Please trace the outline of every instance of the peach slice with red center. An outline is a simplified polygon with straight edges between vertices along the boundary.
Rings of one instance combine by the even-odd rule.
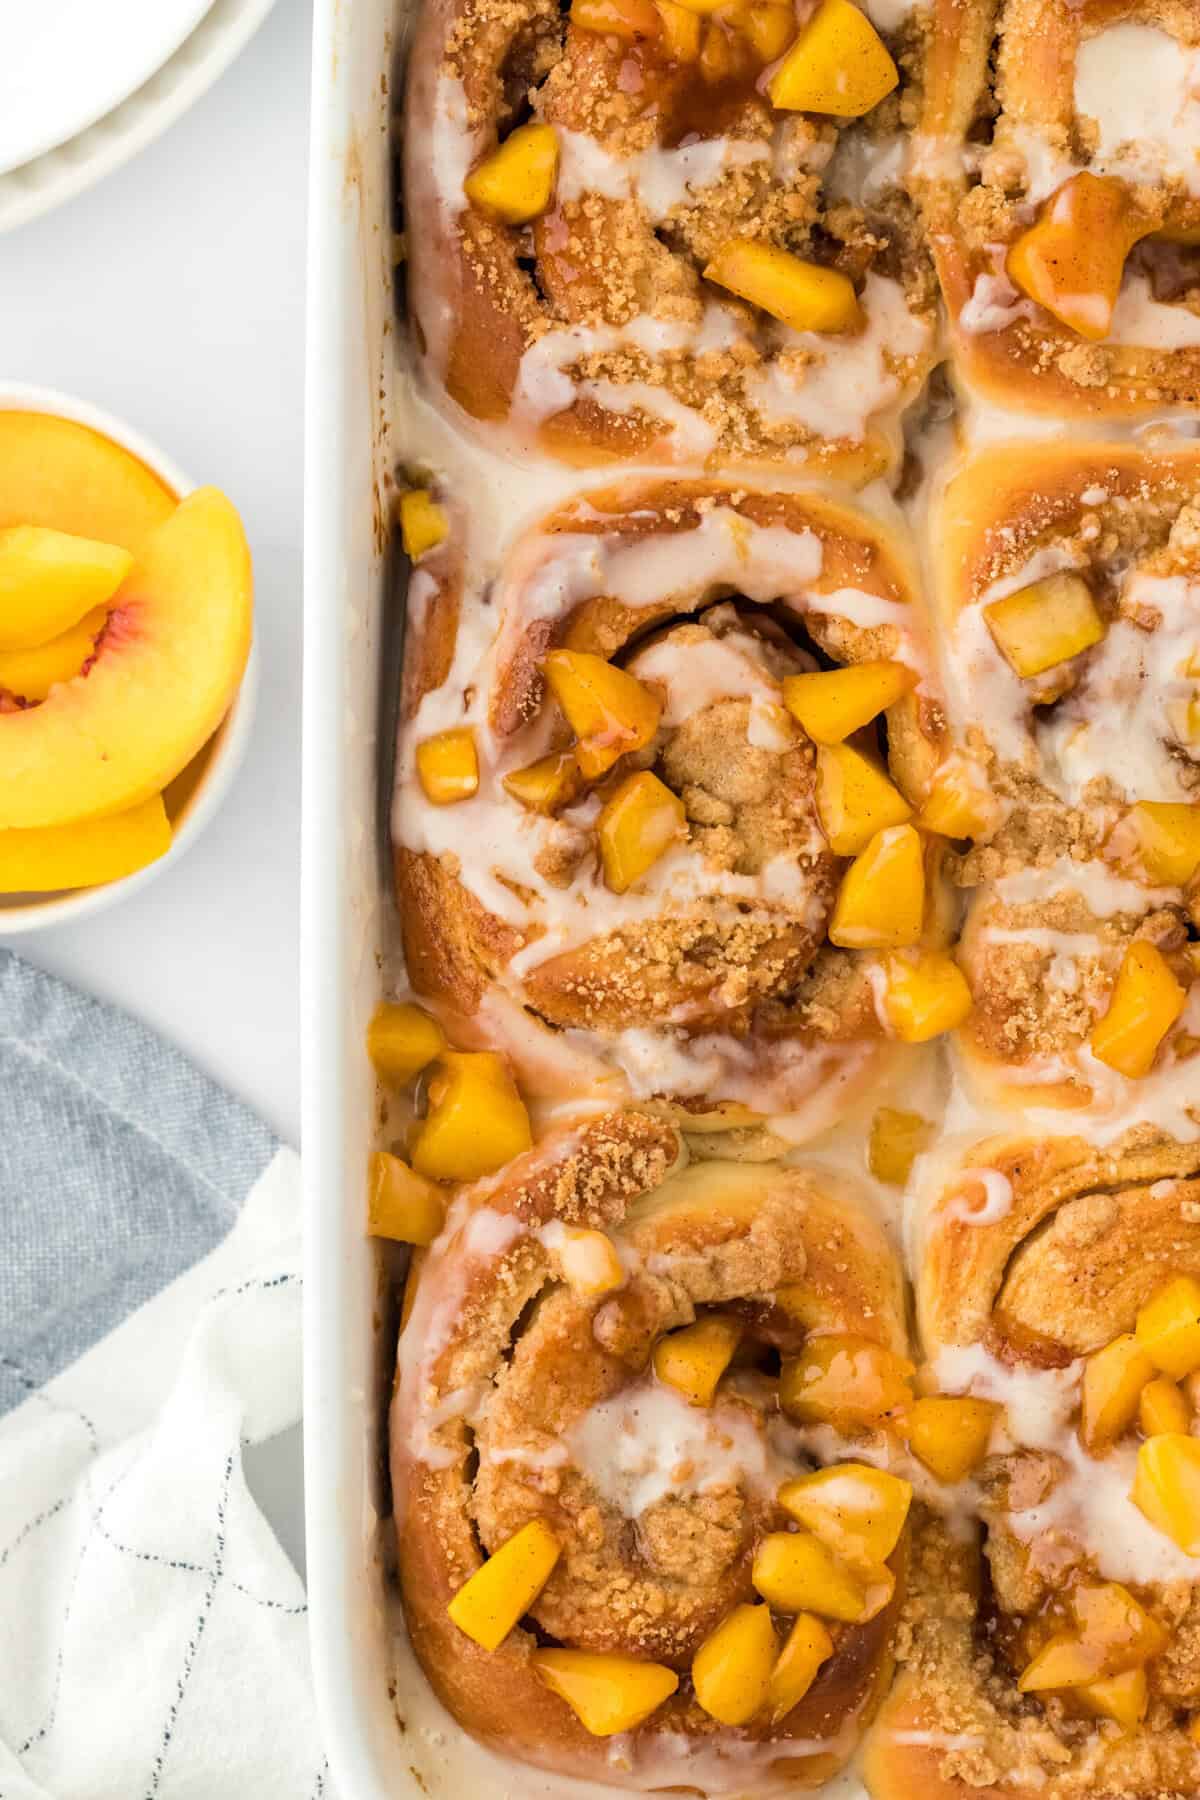
[[[71,629],[90,611],[107,603],[127,576],[134,561],[129,551],[118,546],[40,526],[22,525],[0,529],[0,652],[32,649]]]
[[[82,673],[52,688],[40,706],[0,714],[0,830],[55,826],[133,808],[168,786],[217,729],[237,691],[251,646],[252,583],[249,551],[236,509],[210,487],[195,491],[141,541],[134,568],[111,600],[108,620]]]

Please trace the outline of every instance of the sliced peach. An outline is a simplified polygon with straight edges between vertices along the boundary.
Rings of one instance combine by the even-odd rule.
[[[529,1664],[540,1680],[571,1707],[587,1731],[594,1736],[605,1737],[631,1731],[651,1715],[679,1687],[679,1676],[668,1667],[615,1652],[594,1652],[557,1648],[534,1650]]]
[[[1024,679],[1041,674],[1098,643],[1107,632],[1104,620],[1096,608],[1088,583],[1077,573],[1061,570],[987,605],[983,610],[987,626],[998,648],[1017,674]]]
[[[684,803],[651,771],[641,771],[628,777],[602,808],[597,820],[597,834],[607,887],[621,895],[653,867],[669,849],[688,834]]]
[[[780,1378],[780,1401],[785,1413],[804,1423],[829,1423],[840,1429],[857,1429],[877,1425],[886,1414],[911,1400],[912,1365],[875,1342],[851,1333],[811,1337],[798,1355],[783,1362]]]
[[[822,745],[835,745],[866,725],[916,684],[916,674],[903,664],[887,661],[873,661],[838,669],[787,676],[782,685],[784,702],[810,738]]]
[[[415,562],[444,541],[450,531],[447,515],[428,489],[413,488],[402,493],[399,500],[399,512],[403,547],[410,559]]]
[[[140,460],[108,438],[70,420],[47,414],[0,410],[0,529],[16,525],[37,525],[117,545],[137,555],[148,534],[167,519],[174,510],[178,499]]]
[[[478,165],[464,181],[463,192],[472,203],[491,216],[509,224],[526,223],[549,209],[558,165],[558,138],[553,126],[533,121],[515,129],[499,148]]]
[[[933,1125],[920,1114],[881,1106],[875,1113],[872,1122],[868,1147],[868,1165],[872,1174],[880,1181],[897,1186],[905,1185],[917,1156],[927,1147],[933,1136]]]
[[[445,1214],[445,1197],[434,1183],[419,1174],[401,1159],[387,1152],[373,1153],[370,1166],[368,1212],[368,1234],[418,1246],[428,1246],[441,1233]]]
[[[235,694],[249,654],[252,616],[252,582],[249,552],[238,514],[226,498],[212,488],[195,491],[145,542],[132,572],[115,597],[109,619],[87,672],[55,687],[40,706],[0,715],[0,829],[63,825],[89,816],[128,810],[166,787],[217,729]]]
[[[925,901],[925,878],[923,854],[919,834],[911,825],[903,824],[878,831],[844,875],[828,931],[829,940],[840,947],[864,949],[897,949],[915,945],[921,933]]]
[[[1154,1374],[1154,1363],[1133,1334],[1121,1334],[1086,1359],[1081,1388],[1081,1434],[1085,1447],[1094,1454],[1103,1452],[1131,1426],[1138,1410],[1141,1393]]]
[[[850,0],[823,0],[803,26],[790,52],[772,76],[767,88],[772,104],[779,109],[809,111],[845,118],[861,117],[871,110],[899,84],[898,69],[864,10]]]
[[[646,685],[600,656],[587,652],[554,649],[544,660],[543,669],[548,685],[577,737],[576,755],[581,772],[589,781],[597,778],[611,768],[621,755],[644,747],[656,734],[662,710],[662,700]]]
[[[662,21],[652,0],[572,0],[569,17],[572,25],[600,34],[614,36],[632,41],[642,38],[655,39],[662,33]]]
[[[903,1043],[922,1043],[960,1025],[969,1014],[972,1006],[972,995],[964,975],[951,956],[941,951],[926,951],[913,956],[899,954],[888,957],[886,965],[886,985],[883,1003],[892,1031]]]
[[[1083,171],[1068,179],[1046,202],[1035,223],[1016,240],[1006,257],[1006,272],[1017,287],[1078,335],[1096,342],[1108,335],[1128,255],[1135,244],[1153,230],[1155,223],[1137,208],[1132,192],[1121,179]]]
[[[96,641],[106,622],[108,610],[98,606],[60,635],[29,649],[0,652],[0,688],[30,703],[44,700],[52,687],[79,674],[94,652]]]
[[[85,614],[108,602],[129,572],[134,558],[122,547],[40,526],[20,525],[0,530],[0,651],[26,650],[43,644],[79,623]]]
[[[1125,953],[1107,1010],[1091,1032],[1090,1047],[1097,1058],[1130,1079],[1142,1079],[1149,1073],[1162,1042],[1184,1009],[1187,997],[1161,952],[1150,942],[1136,939]]]
[[[791,1631],[771,1673],[765,1701],[765,1711],[769,1724],[779,1724],[809,1690],[822,1663],[833,1654],[833,1642],[822,1622],[811,1614],[801,1613],[796,1617]]]
[[[170,848],[172,833],[160,794],[132,808],[101,819],[88,819],[69,826],[0,830],[0,893],[41,893],[95,886],[122,878],[158,859]]]
[[[864,318],[852,282],[841,271],[805,260],[781,248],[750,238],[737,238],[724,243],[704,270],[704,277],[799,332],[838,333],[860,329]]]
[[[746,1725],[763,1704],[779,1650],[768,1605],[744,1603],[736,1607],[701,1644],[694,1659],[691,1673],[697,1702],[711,1717],[730,1727]]]

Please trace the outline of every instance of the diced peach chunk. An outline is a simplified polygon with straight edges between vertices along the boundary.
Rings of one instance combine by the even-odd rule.
[[[96,886],[122,879],[162,857],[171,847],[172,831],[160,794],[128,810],[63,826],[18,828],[0,831],[0,894],[45,893]]]
[[[867,1464],[846,1462],[786,1481],[777,1494],[778,1503],[798,1522],[820,1537],[829,1547],[854,1566],[883,1564],[894,1550],[904,1528],[913,1495],[910,1482]]]
[[[911,825],[902,824],[879,831],[849,867],[841,883],[828,933],[831,942],[842,947],[862,949],[901,949],[915,944],[920,936],[924,919],[925,885],[924,861],[920,836]]]
[[[772,1725],[780,1724],[807,1693],[822,1665],[833,1654],[834,1646],[829,1633],[821,1620],[810,1614],[801,1613],[796,1618],[770,1677],[764,1707],[765,1720]]]
[[[371,1159],[368,1219],[368,1234],[416,1245],[428,1245],[438,1236],[444,1222],[445,1206],[443,1196],[436,1186],[407,1165],[402,1159],[386,1152],[375,1152]]]
[[[905,1186],[917,1156],[927,1147],[932,1137],[932,1124],[920,1114],[881,1106],[873,1116],[868,1147],[868,1167],[877,1180],[896,1186]]]
[[[444,541],[448,534],[449,526],[445,510],[435,501],[429,489],[413,488],[402,493],[399,500],[399,510],[403,548],[414,563]]]
[[[655,0],[662,27],[661,43],[670,58],[679,63],[694,63],[700,55],[702,26],[699,15],[678,0]]]
[[[915,685],[916,674],[904,664],[886,661],[873,661],[828,671],[818,671],[785,677],[782,687],[785,704],[812,740],[822,745],[836,745],[889,708]]]
[[[693,1405],[707,1407],[712,1404],[718,1384],[733,1357],[742,1336],[742,1328],[736,1320],[722,1315],[708,1315],[690,1326],[662,1337],[655,1346],[652,1358],[657,1378],[680,1392]]]
[[[1200,1555],[1200,1440],[1185,1434],[1170,1432],[1148,1438],[1140,1447],[1131,1498],[1146,1517],[1189,1555]]]
[[[543,1683],[568,1704],[591,1736],[605,1737],[631,1731],[649,1717],[679,1686],[679,1676],[668,1667],[612,1652],[591,1652],[567,1649],[535,1650],[529,1664]]]
[[[1148,1710],[1149,1692],[1145,1668],[1138,1667],[1094,1682],[1074,1690],[1076,1699],[1094,1716],[1115,1721],[1127,1732],[1132,1732],[1142,1723]]]
[[[0,689],[32,704],[46,698],[52,687],[78,676],[94,652],[97,639],[104,627],[107,617],[107,609],[98,606],[68,630],[42,644],[23,650],[0,651]]]
[[[950,1485],[962,1481],[976,1469],[986,1456],[993,1426],[1000,1408],[994,1402],[967,1396],[921,1396],[905,1412],[904,1431],[913,1453],[938,1480]]]
[[[1082,338],[1097,341],[1108,335],[1127,257],[1134,245],[1154,229],[1154,221],[1138,210],[1131,191],[1121,179],[1084,171],[1072,176],[1050,196],[1034,224],[1019,237],[1007,254],[1006,271],[1017,287]]]
[[[696,1652],[691,1671],[696,1699],[703,1710],[721,1723],[733,1727],[744,1725],[757,1713],[765,1700],[778,1647],[768,1605],[746,1603],[739,1605],[716,1627]]]
[[[753,1586],[772,1608],[787,1614],[810,1612],[847,1623],[863,1623],[876,1615],[892,1599],[896,1580],[886,1565],[852,1567],[811,1532],[799,1531],[768,1533],[757,1547],[752,1569]]]
[[[1161,1043],[1183,1010],[1187,997],[1160,951],[1146,940],[1135,940],[1126,951],[1107,1011],[1092,1030],[1089,1044],[1096,1058],[1131,1079],[1141,1079],[1150,1072]]]
[[[1077,1628],[1054,1633],[1022,1673],[1018,1684],[1021,1692],[1041,1692],[1064,1688],[1076,1689],[1141,1666],[1164,1648],[1168,1640],[1166,1631],[1126,1588],[1116,1582],[1082,1583],[1070,1595]]]
[[[503,1058],[494,1052],[446,1052],[440,1054],[437,1076],[429,1083],[429,1112],[417,1129],[410,1149],[414,1168],[432,1180],[471,1181],[493,1172],[532,1146],[529,1115]]]
[[[613,1241],[601,1230],[565,1226],[562,1238],[556,1245],[558,1262],[564,1277],[574,1293],[583,1298],[592,1298],[622,1288],[626,1279],[625,1270]]]
[[[663,28],[661,17],[653,0],[572,0],[569,17],[572,25],[603,35],[615,36],[630,41],[658,38]]]
[[[750,238],[735,238],[724,243],[704,270],[704,278],[731,292],[799,332],[838,333],[858,330],[864,320],[852,282],[841,271],[802,259],[781,248]]]
[[[0,530],[0,651],[25,650],[45,643],[76,626],[85,614],[109,602],[133,566],[133,556],[121,547],[38,526],[20,525]]]
[[[512,772],[503,778],[503,786],[520,804],[537,813],[550,815],[577,798],[582,789],[582,778],[574,749],[550,754],[521,769]]]
[[[1154,1373],[1154,1365],[1134,1334],[1122,1334],[1087,1359],[1081,1387],[1081,1434],[1085,1447],[1094,1454],[1106,1449],[1131,1426],[1137,1414],[1141,1392]]]
[[[1019,677],[1030,678],[1071,659],[1103,639],[1107,629],[1085,580],[1076,573],[1062,570],[988,604],[983,608],[985,621],[999,650]]]
[[[553,126],[532,121],[515,129],[504,142],[468,175],[462,187],[466,197],[475,205],[494,218],[515,225],[528,222],[549,210],[558,167],[558,138]]]
[[[752,53],[746,39],[724,28],[723,22],[714,20],[704,30],[698,66],[702,79],[713,86],[738,80],[746,76],[753,66]]]
[[[456,727],[433,735],[421,741],[416,748],[416,768],[421,787],[427,799],[435,805],[450,805],[469,799],[479,790],[479,762],[473,731],[468,727]]]
[[[912,1398],[909,1383],[914,1369],[909,1362],[869,1339],[849,1333],[810,1337],[799,1354],[783,1361],[780,1378],[780,1401],[785,1412],[803,1423],[826,1423],[853,1429],[877,1425],[885,1415]]]
[[[947,952],[931,951],[917,954],[892,955],[887,959],[884,1009],[893,1033],[904,1043],[923,1043],[962,1024],[972,1009],[972,995],[962,970]]]
[[[495,1651],[541,1593],[561,1554],[561,1546],[547,1524],[535,1518],[521,1528],[492,1554],[455,1594],[447,1609],[452,1622],[485,1650]]]
[[[628,777],[601,809],[596,828],[606,884],[615,893],[625,893],[675,844],[687,835],[686,812],[682,801],[651,771],[641,771]]]
[[[1185,887],[1200,867],[1200,805],[1183,803],[1139,802],[1131,810],[1123,824],[1135,838],[1137,859],[1149,880],[1156,885]]]
[[[955,839],[983,837],[993,826],[997,815],[997,805],[988,788],[982,772],[970,759],[954,754],[939,768],[919,813],[917,823],[923,830]]]
[[[444,1034],[437,1022],[419,1007],[410,1003],[385,1003],[378,1006],[369,1024],[367,1035],[368,1053],[378,1073],[398,1086],[408,1082],[441,1052],[445,1044]]]
[[[903,823],[912,817],[912,808],[876,762],[846,743],[824,746],[818,751],[815,801],[820,824],[835,854],[853,856],[863,851],[878,831]]]
[[[760,62],[769,63],[781,57],[796,33],[796,15],[793,6],[762,3],[758,0],[753,0],[739,17],[739,26],[750,43]]]
[[[842,118],[860,117],[870,111],[898,85],[897,67],[864,11],[850,0],[822,0],[768,84],[769,97],[775,108],[816,112]]]
[[[1138,1402],[1138,1424],[1144,1435],[1149,1437],[1170,1433],[1186,1434],[1189,1430],[1191,1415],[1189,1406],[1180,1388],[1168,1377],[1158,1376],[1148,1381],[1142,1391]]]
[[[661,715],[662,702],[646,685],[601,657],[587,652],[556,650],[546,655],[542,667],[549,686],[578,740],[576,752],[580,769],[587,780],[594,780],[610,769],[622,754],[643,748],[655,737]]]
[[[1179,1276],[1160,1288],[1138,1312],[1135,1327],[1137,1341],[1156,1369],[1179,1381],[1200,1368],[1200,1281],[1191,1276]]]

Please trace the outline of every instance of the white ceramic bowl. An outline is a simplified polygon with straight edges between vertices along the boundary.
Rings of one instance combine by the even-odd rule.
[[[258,685],[258,652],[254,643],[238,693],[218,730],[183,774],[191,777],[189,790],[173,812],[174,835],[170,849],[156,861],[124,878],[98,886],[45,896],[13,897],[0,895],[0,939],[88,917],[144,887],[185,854],[220,807],[236,776],[249,740]],[[0,411],[29,411],[59,416],[77,422],[112,440],[144,463],[179,498],[197,486],[153,445],[125,424],[86,402],[53,391],[25,385],[0,383]]]

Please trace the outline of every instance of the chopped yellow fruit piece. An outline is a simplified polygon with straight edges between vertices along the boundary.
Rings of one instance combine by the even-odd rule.
[[[378,1073],[398,1085],[408,1082],[439,1054],[445,1044],[445,1037],[439,1024],[420,1008],[410,1003],[381,1003],[372,1017],[367,1034],[368,1053]]]
[[[802,1613],[796,1619],[770,1677],[764,1707],[767,1723],[777,1726],[807,1693],[821,1666],[834,1653],[832,1639],[822,1622],[814,1616]]]
[[[915,956],[895,955],[887,959],[884,1008],[892,1030],[903,1043],[923,1043],[963,1023],[971,1011],[972,995],[962,971],[950,955],[944,952],[924,952]]]
[[[429,490],[413,488],[402,493],[399,500],[401,533],[404,550],[411,560],[415,562],[444,541],[448,534],[449,526],[445,511],[433,498]]]
[[[487,1651],[495,1651],[543,1590],[561,1554],[560,1544],[548,1526],[541,1519],[534,1519],[518,1530],[461,1587],[446,1608],[454,1624]]]
[[[172,844],[172,829],[160,794],[121,812],[62,825],[0,829],[0,894],[45,893],[96,886],[124,878],[164,856]]]
[[[1114,1582],[1082,1583],[1070,1595],[1078,1630],[1056,1632],[1027,1666],[1018,1683],[1022,1692],[1084,1687],[1139,1666],[1161,1652],[1169,1638],[1165,1630],[1122,1585]]]
[[[614,893],[624,893],[656,863],[672,845],[687,836],[687,819],[683,802],[651,771],[642,771],[628,777],[605,804],[598,817],[596,827],[606,884]]]
[[[1144,1435],[1150,1437],[1169,1433],[1188,1434],[1191,1416],[1189,1406],[1178,1386],[1166,1376],[1158,1376],[1148,1381],[1139,1398],[1138,1409],[1138,1424]]]
[[[662,1665],[611,1652],[592,1652],[564,1649],[536,1650],[530,1660],[535,1673],[549,1689],[565,1700],[590,1734],[603,1737],[634,1730],[677,1690],[680,1679],[674,1671]]]
[[[992,828],[998,810],[981,770],[968,758],[953,755],[939,768],[916,821],[922,829],[939,835],[958,839],[982,836]]]
[[[473,733],[470,728],[460,727],[438,733],[420,742],[416,749],[416,764],[419,781],[427,799],[438,805],[454,804],[470,798],[477,792],[479,784],[479,762]]]
[[[701,41],[701,21],[696,12],[675,0],[655,0],[661,18],[663,46],[674,61],[687,64],[695,62],[699,58]]]
[[[108,615],[105,607],[97,607],[89,612],[75,625],[47,642],[22,650],[0,651],[0,689],[31,703],[45,700],[53,686],[70,680],[81,672],[95,650],[96,641],[105,625]]]
[[[725,21],[714,21],[705,28],[698,67],[702,78],[711,85],[720,85],[744,78],[752,68],[753,56],[746,38],[725,28]]]
[[[839,1555],[852,1564],[878,1565],[893,1552],[904,1527],[913,1493],[910,1482],[869,1465],[847,1461],[785,1482],[777,1494],[778,1503],[799,1523],[817,1535]]]
[[[755,2],[746,7],[739,19],[739,25],[762,63],[767,63],[775,60],[783,54],[796,32],[796,16],[793,6],[760,3]]]
[[[904,1430],[913,1453],[938,1480],[948,1484],[961,1482],[978,1467],[986,1455],[994,1421],[1000,1409],[994,1402],[967,1396],[925,1396],[915,1400],[905,1413]]]
[[[1179,1276],[1160,1288],[1138,1312],[1135,1326],[1137,1341],[1156,1369],[1178,1380],[1200,1368],[1200,1281],[1190,1276]]]
[[[471,1181],[493,1172],[532,1146],[529,1116],[503,1058],[494,1052],[441,1052],[438,1075],[429,1084],[429,1111],[416,1132],[411,1148],[412,1163],[419,1172],[434,1180]]]
[[[816,112],[844,118],[860,117],[870,111],[897,86],[899,78],[895,63],[865,13],[850,0],[824,0],[802,29],[793,47],[768,84],[769,97],[775,108]]]
[[[1187,885],[1200,867],[1200,804],[1141,802],[1133,807],[1125,823],[1136,836],[1138,861],[1151,882],[1158,885],[1183,887]]]
[[[719,1315],[710,1315],[685,1328],[662,1337],[654,1347],[653,1360],[656,1377],[681,1393],[694,1405],[707,1407],[712,1404],[718,1383],[732,1359],[742,1335],[742,1328],[736,1320]]]
[[[1131,1426],[1137,1413],[1141,1392],[1154,1373],[1154,1365],[1136,1337],[1131,1334],[1122,1334],[1087,1359],[1081,1387],[1081,1435],[1086,1448],[1093,1453],[1106,1449]]]
[[[821,826],[835,854],[853,856],[861,852],[880,830],[903,823],[912,817],[912,808],[878,765],[849,744],[823,746],[818,750],[815,801]]]
[[[1086,1644],[1073,1632],[1061,1631],[1054,1634],[1025,1668],[1018,1683],[1020,1692],[1036,1692],[1060,1688],[1075,1688],[1091,1684],[1097,1678],[1102,1659],[1097,1647]]]
[[[40,526],[16,525],[0,530],[0,651],[24,650],[42,645],[73,628],[87,613],[111,600],[133,565],[133,556],[124,548]]]
[[[516,128],[502,144],[467,176],[462,188],[468,200],[493,217],[513,225],[525,223],[544,213],[549,208],[556,178],[558,162],[558,138],[553,126],[532,122]]]
[[[758,1712],[765,1699],[778,1648],[768,1605],[739,1604],[702,1643],[692,1664],[692,1679],[697,1701],[708,1714],[727,1726],[743,1726]]]
[[[893,1597],[895,1578],[885,1565],[852,1567],[813,1534],[802,1531],[767,1533],[753,1557],[752,1580],[757,1591],[774,1609],[786,1613],[810,1612],[847,1623],[861,1623],[875,1616]]]
[[[656,39],[663,30],[662,19],[651,0],[572,0],[570,19],[572,24],[599,34],[616,36],[631,41],[641,38]]]
[[[802,1422],[856,1428],[876,1425],[887,1413],[912,1399],[909,1384],[913,1365],[873,1341],[850,1333],[809,1338],[799,1354],[783,1361],[780,1378],[780,1402],[786,1412]]]
[[[1155,222],[1137,209],[1131,191],[1120,179],[1084,171],[1068,179],[1048,199],[1034,224],[1019,237],[1008,252],[1005,270],[1018,288],[1082,338],[1097,341],[1108,335],[1129,250],[1153,229]]]
[[[727,5],[727,0],[676,0],[680,7],[698,18],[704,18],[709,17]]]
[[[1102,640],[1107,629],[1085,580],[1079,574],[1065,570],[1035,582],[983,607],[984,617],[996,646],[1019,677],[1030,678],[1068,660]]]
[[[784,702],[811,739],[822,745],[837,745],[895,703],[916,684],[916,674],[902,663],[876,660],[835,670],[814,672],[785,677],[782,686]]]
[[[1134,1731],[1143,1721],[1147,1713],[1149,1693],[1147,1677],[1144,1668],[1133,1668],[1075,1689],[1075,1697],[1095,1716],[1114,1720],[1126,1731]]]
[[[1091,1032],[1090,1045],[1095,1057],[1130,1079],[1138,1079],[1148,1075],[1163,1039],[1184,1009],[1186,995],[1160,951],[1150,942],[1136,939],[1126,951],[1108,1009]]]
[[[577,798],[582,788],[582,777],[574,750],[553,753],[505,776],[503,782],[504,789],[529,810],[549,816]]]
[[[647,686],[601,657],[587,652],[556,650],[549,653],[542,664],[547,682],[578,740],[576,752],[581,773],[590,781],[602,775],[625,753],[643,748],[656,735],[663,703]]]
[[[369,1190],[368,1235],[424,1246],[430,1244],[443,1228],[445,1210],[444,1198],[436,1186],[412,1169],[401,1159],[386,1152],[378,1152],[372,1155]]]
[[[704,277],[800,332],[837,333],[857,330],[864,321],[852,281],[838,270],[806,261],[778,247],[750,238],[735,238],[724,243],[704,271]]]
[[[615,1245],[603,1231],[564,1226],[562,1238],[554,1244],[560,1268],[569,1286],[579,1297],[590,1298],[621,1288],[626,1280],[625,1270]]]
[[[927,1147],[932,1137],[932,1125],[922,1115],[881,1106],[873,1116],[868,1148],[868,1167],[877,1179],[891,1185],[902,1186],[906,1184],[916,1157]]]
[[[840,947],[867,949],[901,949],[917,943],[923,926],[925,895],[925,869],[920,836],[911,825],[902,824],[879,831],[846,872],[838,894],[828,932],[829,940]]]

